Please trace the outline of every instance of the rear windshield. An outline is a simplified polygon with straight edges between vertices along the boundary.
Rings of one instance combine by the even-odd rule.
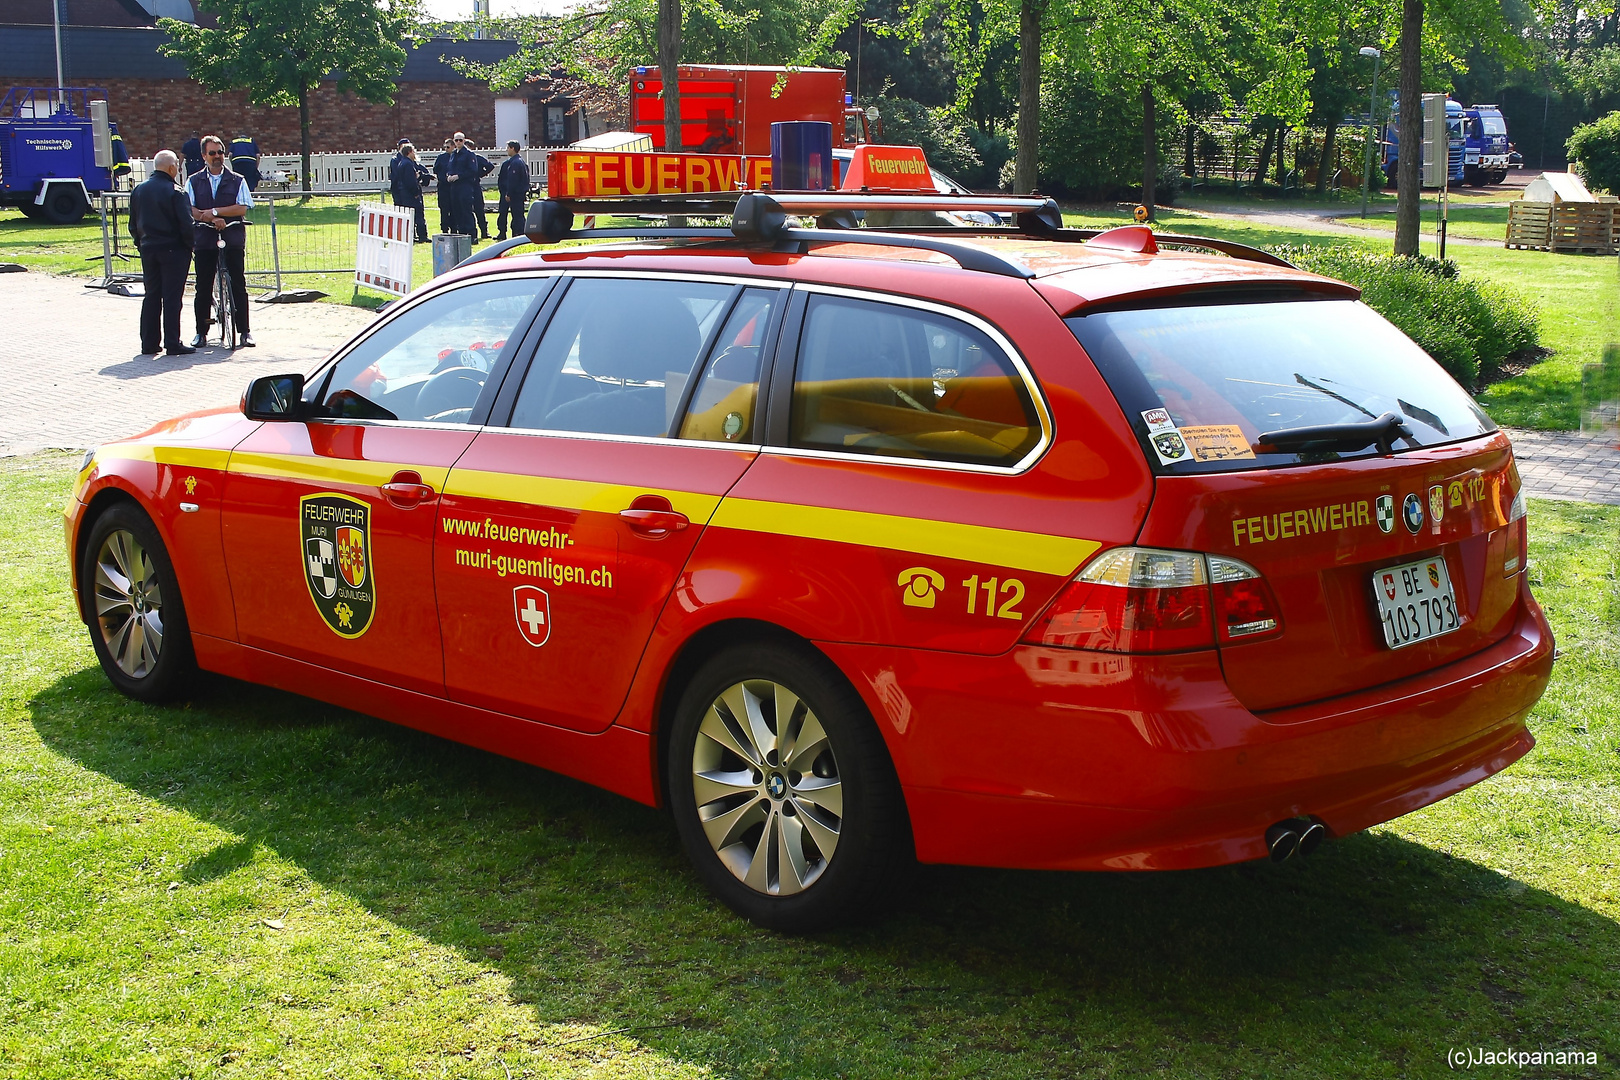
[[[1362,423],[1392,412],[1403,418],[1413,437],[1396,439],[1395,450],[1466,440],[1496,430],[1466,392],[1417,345],[1366,305],[1351,300],[1305,300],[1264,303],[1233,303],[1102,311],[1065,320],[1099,369],[1131,421],[1150,462],[1167,474],[1218,472],[1374,456],[1376,447],[1256,452],[1257,436],[1291,429]]]

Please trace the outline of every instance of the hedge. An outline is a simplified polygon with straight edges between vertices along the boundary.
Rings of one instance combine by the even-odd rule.
[[[1301,269],[1346,281],[1361,288],[1363,300],[1419,344],[1466,389],[1475,390],[1482,375],[1493,376],[1507,358],[1539,349],[1539,316],[1533,305],[1504,287],[1460,278],[1455,262],[1424,256],[1379,255],[1341,247],[1306,245],[1281,245],[1270,249]]]

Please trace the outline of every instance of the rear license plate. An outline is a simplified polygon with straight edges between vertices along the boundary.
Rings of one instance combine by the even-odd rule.
[[[1441,555],[1424,560],[1374,571],[1373,587],[1386,644],[1393,649],[1438,637],[1460,627],[1460,618],[1445,559]]]

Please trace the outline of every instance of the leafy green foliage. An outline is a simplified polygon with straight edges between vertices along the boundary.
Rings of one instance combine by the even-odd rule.
[[[1593,123],[1577,127],[1567,143],[1567,150],[1571,159],[1576,161],[1583,180],[1593,189],[1620,194],[1620,111],[1615,111]]]
[[[1472,390],[1482,373],[1489,375],[1511,356],[1526,354],[1540,348],[1538,315],[1533,307],[1507,288],[1460,277],[1455,263],[1425,256],[1403,257],[1308,244],[1278,246],[1271,249],[1300,268],[1360,286],[1363,300],[1414,340],[1462,385]]]
[[[1011,157],[1006,136],[985,136],[947,107],[929,107],[909,99],[885,96],[875,100],[883,122],[883,141],[892,144],[921,146],[932,167],[970,188],[993,188],[1002,163]]]
[[[1039,168],[1043,189],[1082,199],[1136,198],[1142,186],[1142,103],[1139,93],[1100,89],[1089,70],[1050,70],[1043,86],[1041,154]],[[1179,133],[1167,125],[1157,129],[1160,163],[1168,163],[1177,179],[1180,169]],[[1174,188],[1163,189],[1159,201],[1169,202]]]

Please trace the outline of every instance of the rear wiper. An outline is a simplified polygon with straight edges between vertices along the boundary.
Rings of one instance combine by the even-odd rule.
[[[1336,424],[1311,425],[1260,434],[1257,440],[1257,446],[1268,446],[1280,451],[1324,450],[1355,451],[1374,444],[1380,454],[1391,454],[1396,438],[1404,438],[1416,445],[1415,436],[1398,413],[1387,412],[1369,421]]]

